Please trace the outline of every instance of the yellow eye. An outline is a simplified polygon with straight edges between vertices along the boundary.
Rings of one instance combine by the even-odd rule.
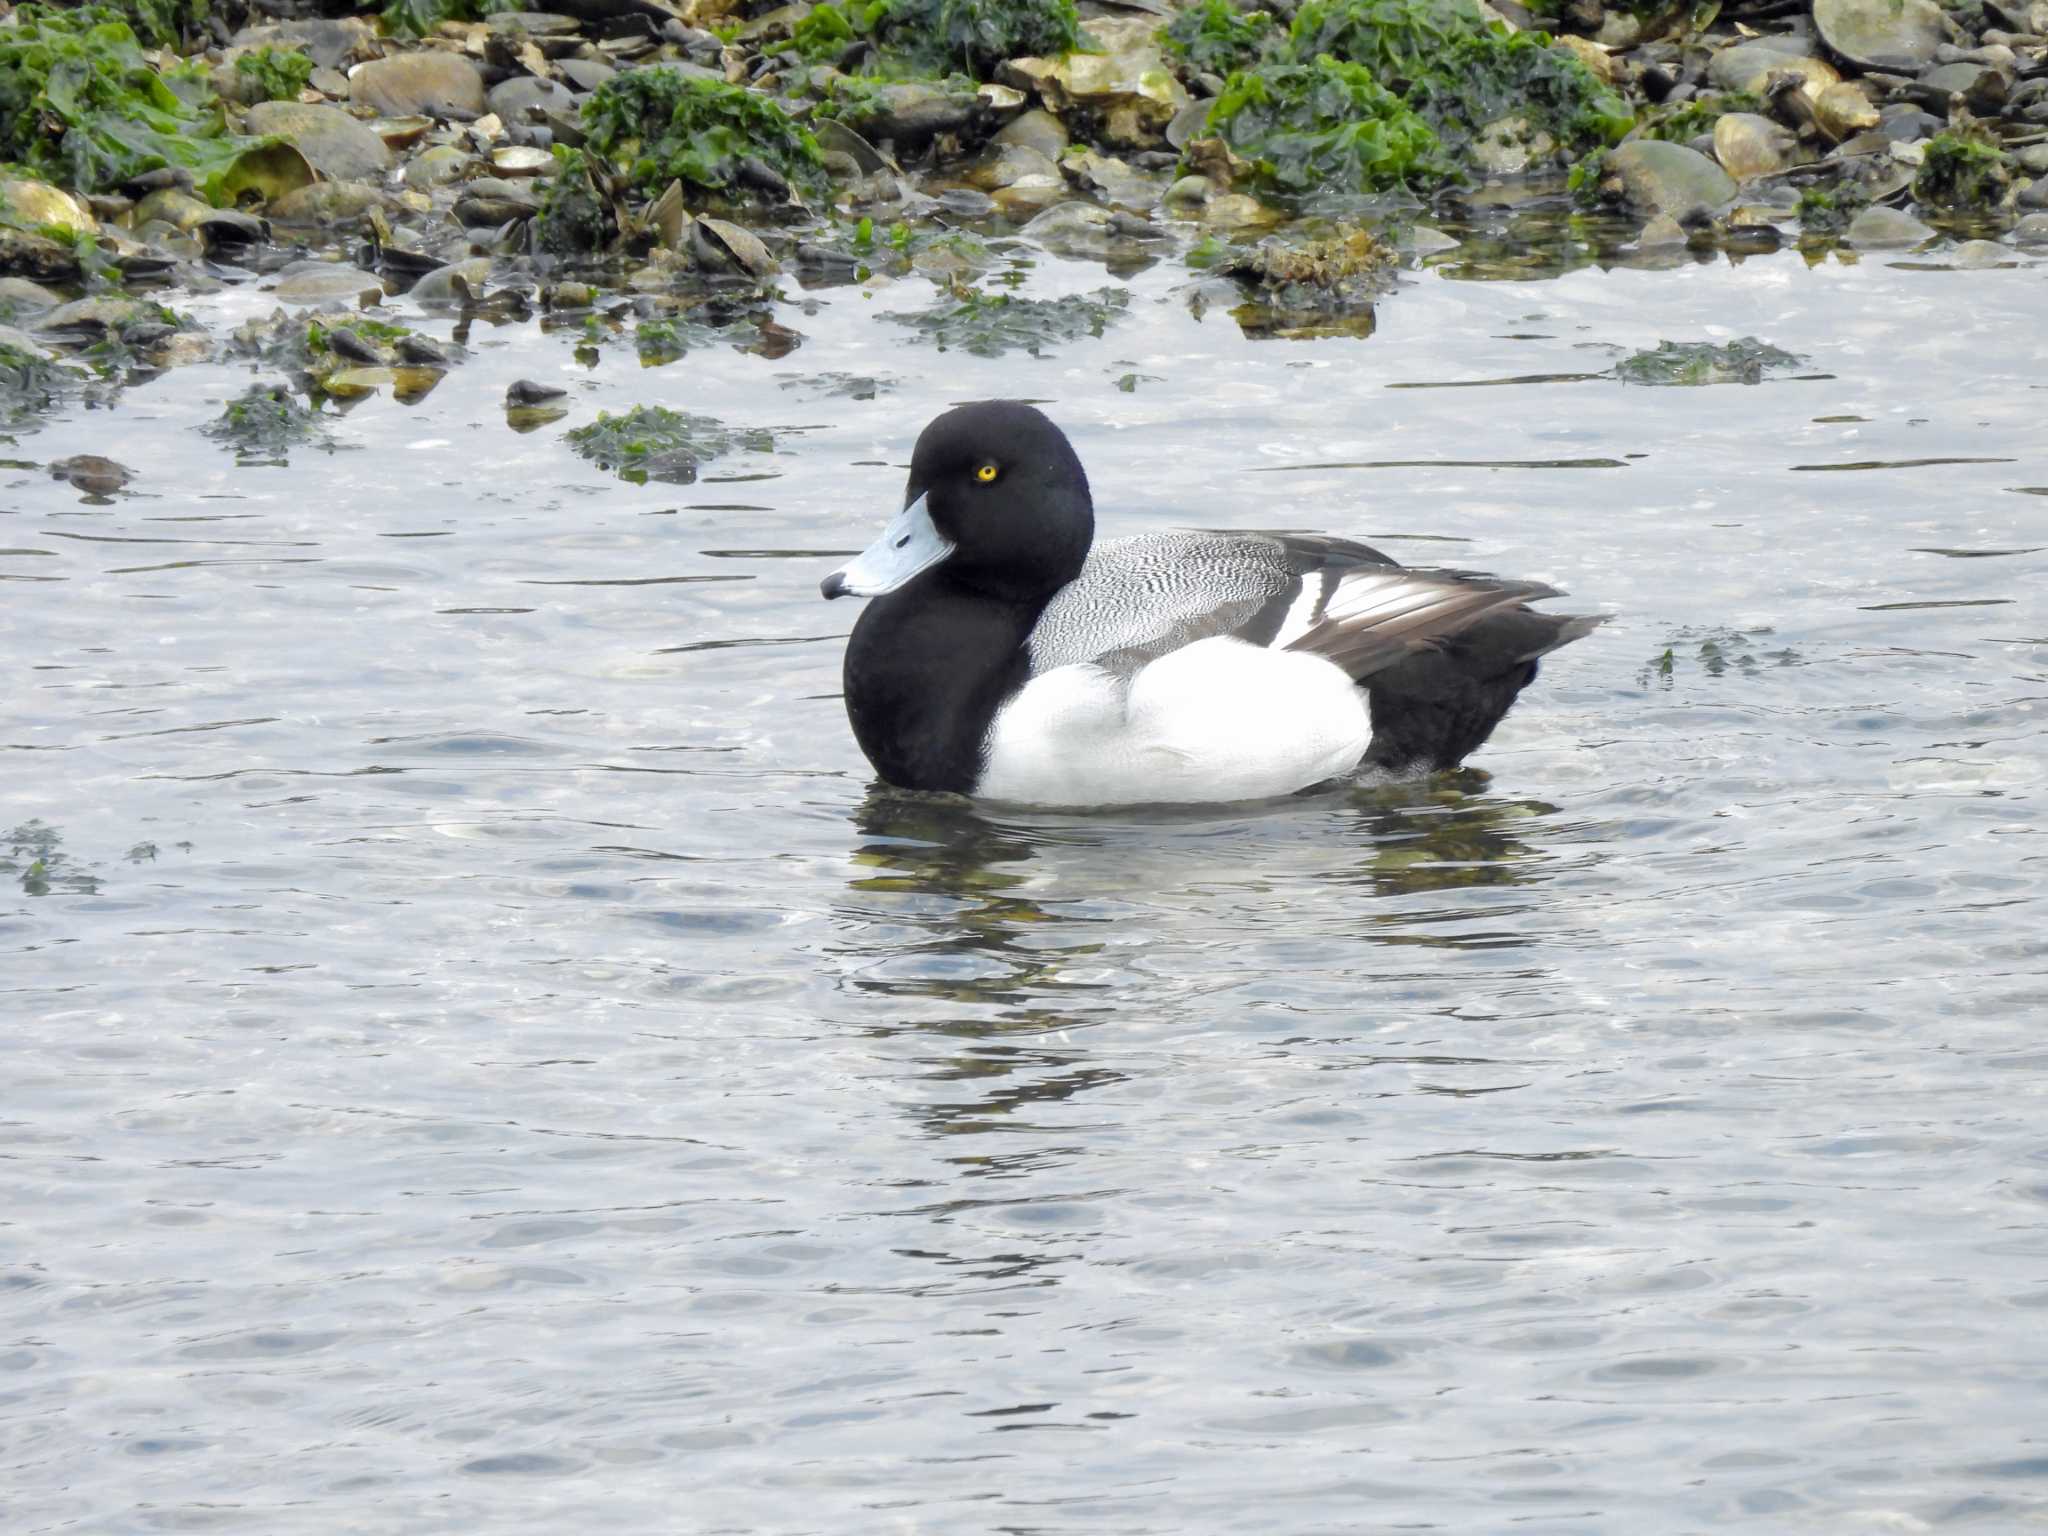
[[[998,478],[999,468],[994,462],[988,462],[980,465],[975,471],[975,477],[981,483],[986,484],[994,482]]]

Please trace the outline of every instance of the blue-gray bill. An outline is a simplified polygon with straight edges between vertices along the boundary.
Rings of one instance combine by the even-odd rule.
[[[893,519],[880,537],[850,563],[827,576],[821,583],[821,593],[827,600],[845,595],[868,597],[891,592],[954,552],[955,544],[942,535],[931,520],[924,495],[918,496]]]

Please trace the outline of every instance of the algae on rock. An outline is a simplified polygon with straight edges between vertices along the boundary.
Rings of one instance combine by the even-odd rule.
[[[587,151],[616,162],[635,186],[652,191],[678,179],[696,191],[717,194],[735,202],[777,199],[791,190],[816,195],[825,188],[823,157],[813,136],[766,96],[737,85],[687,75],[675,68],[651,65],[618,74],[602,83],[581,109]]]

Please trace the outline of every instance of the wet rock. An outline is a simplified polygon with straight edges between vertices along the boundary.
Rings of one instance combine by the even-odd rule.
[[[509,385],[504,402],[509,407],[525,407],[539,405],[565,397],[568,392],[565,388],[524,379],[520,379]]]
[[[502,178],[523,178],[537,176],[554,169],[556,162],[548,150],[532,146],[504,146],[493,150],[491,156],[492,169]]]
[[[270,225],[266,220],[237,210],[220,209],[210,211],[197,225],[196,230],[207,253],[235,256],[251,247],[267,243],[271,235]]]
[[[409,291],[409,297],[421,304],[458,304],[472,302],[482,295],[492,267],[489,257],[478,257],[448,264],[427,273],[418,280]]]
[[[92,234],[97,232],[98,224],[91,212],[70,194],[41,181],[26,179],[0,180],[0,215],[23,226],[61,229],[72,233]]]
[[[1670,214],[1657,214],[1644,225],[1637,238],[1637,244],[1640,249],[1647,250],[1684,246],[1689,243],[1689,237],[1683,227]]]
[[[1160,202],[1165,186],[1163,178],[1138,172],[1122,161],[1090,149],[1064,156],[1059,162],[1058,169],[1073,184],[1083,190],[1096,192],[1113,205],[1142,212],[1151,210]]]
[[[403,175],[407,186],[424,192],[462,180],[475,162],[474,157],[457,145],[442,144],[430,147],[407,163]]]
[[[52,282],[72,282],[81,276],[81,262],[77,251],[70,243],[61,243],[42,236],[0,225],[0,272]]]
[[[1009,61],[1000,73],[1005,83],[1040,94],[1048,108],[1064,117],[1078,113],[1097,124],[1096,140],[1111,147],[1150,148],[1164,143],[1166,128],[1191,100],[1169,67],[1157,38],[1157,23],[1151,18],[1091,18],[1088,31],[1103,51],[1070,54],[1059,60],[1023,59]]]
[[[1500,118],[1485,126],[1473,141],[1469,151],[1482,170],[1493,176],[1521,175],[1533,162],[1540,163],[1551,158],[1556,149],[1555,141],[1548,133],[1534,127],[1528,118],[1518,115]]]
[[[401,153],[418,144],[436,125],[434,119],[418,114],[405,117],[379,118],[367,125],[390,152]]]
[[[333,70],[357,61],[375,58],[378,37],[374,25],[366,19],[354,17],[336,20],[304,19],[247,28],[236,34],[232,42],[237,49],[266,46],[293,49],[303,52],[321,68]]]
[[[460,55],[438,49],[392,55],[360,66],[350,76],[350,100],[384,116],[430,115],[436,118],[469,121],[484,115],[488,107],[481,76],[475,65]]]
[[[374,186],[344,182],[324,182],[289,193],[270,204],[267,211],[274,224],[304,228],[330,228],[352,223],[373,209],[382,209],[391,206],[391,199]]]
[[[1715,156],[1722,168],[1739,183],[1778,172],[1790,164],[1798,139],[1769,118],[1750,113],[1725,113],[1716,121],[1713,133]]]
[[[991,196],[998,210],[1011,220],[1027,220],[1043,210],[1067,197],[1070,190],[1063,177],[1054,172],[1038,174],[1028,174],[992,192]]]
[[[1603,186],[1616,182],[1622,198],[1641,214],[1667,213],[1678,219],[1716,212],[1732,201],[1737,188],[1728,173],[1703,154],[1681,145],[1651,140],[1637,140],[1621,144],[1606,154],[1603,171]]]
[[[1021,231],[1023,236],[1055,254],[1077,259],[1099,259],[1106,254],[1116,237],[1110,212],[1092,203],[1066,202],[1046,209],[1031,219]]]
[[[280,271],[274,293],[279,302],[295,304],[314,304],[336,299],[351,299],[366,291],[382,292],[380,280],[373,274],[346,264],[314,260],[293,262]]]
[[[2021,245],[2039,246],[2048,245],[2048,213],[2037,212],[2025,215],[2014,226],[2011,232],[2012,238]]]
[[[990,151],[966,173],[965,178],[972,186],[990,193],[1013,186],[1029,177],[1058,178],[1058,167],[1055,160],[1035,148],[1027,146],[991,146]]]
[[[1864,208],[1852,219],[1844,232],[1844,240],[1852,246],[1875,249],[1914,246],[1934,237],[1935,231],[1920,220],[1898,209],[1878,205]]]
[[[81,454],[54,461],[47,466],[53,479],[69,483],[93,496],[108,497],[123,489],[133,477],[135,472],[113,460],[97,455]]]
[[[577,104],[576,92],[553,80],[524,75],[505,80],[490,89],[487,96],[487,109],[507,123],[522,122],[530,109],[543,109],[566,113],[575,111]]]
[[[1879,126],[1880,116],[1861,86],[1854,82],[1839,82],[1823,89],[1813,100],[1815,121],[1825,135],[1836,142],[1841,142]]]
[[[616,68],[603,60],[584,58],[567,58],[558,62],[557,69],[567,83],[578,92],[591,92],[618,72]]]
[[[1712,57],[1708,69],[1709,80],[1720,89],[1761,96],[1771,76],[1783,73],[1798,74],[1810,95],[1842,80],[1840,73],[1831,65],[1822,60],[1786,51],[1767,42],[1744,43],[1721,50]]]
[[[148,194],[138,202],[131,217],[132,225],[138,229],[152,223],[161,223],[181,232],[187,232],[195,228],[214,211],[210,204],[182,190],[166,188]]]
[[[336,107],[277,100],[250,107],[245,117],[246,130],[253,135],[277,135],[295,146],[322,176],[340,182],[378,177],[391,165],[391,153],[377,133]]]
[[[1971,62],[1957,62],[1935,66],[1916,81],[1915,97],[1934,111],[1945,113],[1950,97],[1961,97],[1972,111],[1984,115],[1993,115],[2008,102],[2014,81],[2014,74],[2010,67]]]
[[[2048,175],[2048,141],[2025,146],[2017,151],[2014,158],[2019,167],[2029,174],[2037,177]]]
[[[1034,108],[1024,112],[998,130],[993,136],[993,142],[999,146],[1031,149],[1055,162],[1070,142],[1068,132],[1061,120],[1041,108]]]
[[[531,216],[540,210],[540,196],[529,184],[494,177],[483,177],[468,183],[456,200],[452,212],[458,222],[469,228],[494,228],[511,220]]]
[[[838,108],[839,120],[872,142],[894,142],[906,151],[922,146],[942,134],[964,134],[980,121],[986,109],[973,91],[952,90],[932,82],[915,81],[879,86],[863,94],[858,103],[848,102]]]
[[[1833,52],[1859,68],[1914,72],[1933,61],[1937,47],[1946,39],[1941,8],[1933,0],[1813,0],[1813,20],[1822,39]]]
[[[1975,239],[1961,243],[1949,257],[1956,267],[1965,270],[1983,270],[2012,264],[2012,251],[1995,241]]]
[[[1208,176],[1192,174],[1178,179],[1169,186],[1162,200],[1164,207],[1183,212],[1201,207],[1214,194],[1215,186]]]
[[[16,276],[0,277],[0,312],[22,317],[29,317],[49,311],[64,302],[59,294],[27,278]],[[9,344],[4,337],[0,337],[0,347]]]

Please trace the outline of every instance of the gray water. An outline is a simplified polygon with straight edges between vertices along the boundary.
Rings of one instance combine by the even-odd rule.
[[[2048,964],[2045,266],[1968,273],[1785,256],[1508,283],[1413,271],[1368,340],[1251,341],[1168,266],[1138,274],[1121,324],[1037,359],[933,352],[875,314],[928,302],[927,284],[789,293],[779,317],[805,340],[779,361],[715,346],[644,372],[622,346],[589,369],[533,322],[473,329],[470,358],[419,404],[366,400],[288,468],[244,467],[196,430],[261,373],[199,364],[18,437],[22,462],[109,452],[141,473],[112,503],[17,468],[0,509],[0,826],[26,842],[0,892],[0,1530],[917,1532],[2015,1530],[2048,1520]],[[1464,774],[1192,814],[1047,815],[876,790],[836,698],[851,603],[821,604],[815,583],[887,516],[916,430],[947,401],[1001,393],[1046,400],[1090,465],[1105,528],[1292,526],[1367,535],[1400,558],[1551,580],[1612,623],[1559,655]],[[776,451],[719,459],[695,485],[623,485],[569,453],[562,429],[648,399],[778,431]],[[1763,384],[1649,389],[1598,375],[1644,347],[1749,334],[1805,360]],[[567,421],[517,435],[498,402],[521,375],[571,386]],[[272,307],[244,288],[191,305],[219,331]],[[1043,259],[1026,292],[1095,289],[1102,269]],[[880,376],[867,401],[816,385],[831,373]]]

